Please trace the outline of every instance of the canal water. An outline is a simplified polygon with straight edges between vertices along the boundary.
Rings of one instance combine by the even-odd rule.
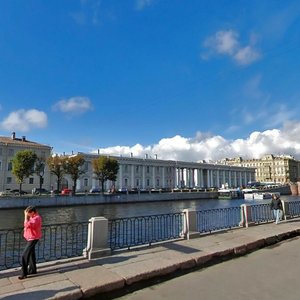
[[[154,202],[132,203],[110,204],[89,205],[75,206],[37,208],[43,219],[43,224],[47,225],[59,223],[87,222],[91,217],[97,217],[102,216],[109,219],[122,218],[136,216],[141,216],[179,212],[185,209],[200,210],[207,209],[231,207],[239,206],[246,201],[243,199],[228,200],[208,199],[201,199],[197,200],[167,201]],[[17,209],[0,209],[0,229],[8,229],[19,228],[23,226],[23,217],[24,219],[23,209],[15,208]],[[300,197],[296,196],[282,196],[281,199],[291,201],[300,200]],[[265,203],[270,200],[263,200],[261,201],[247,201],[248,204]]]

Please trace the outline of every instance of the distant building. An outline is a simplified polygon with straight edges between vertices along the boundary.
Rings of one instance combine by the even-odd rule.
[[[256,168],[255,176],[257,181],[264,182],[272,182],[284,184],[284,183],[295,182],[299,180],[300,176],[300,161],[296,160],[293,156],[287,155],[279,155],[279,156],[268,154],[259,159],[244,159],[240,157],[230,159],[226,158],[218,162],[225,165]]]
[[[17,138],[15,133],[13,131],[11,137],[0,137],[0,191],[11,190],[19,188],[19,183],[16,182],[16,178],[12,173],[12,163],[11,161],[17,152],[24,150],[30,150],[36,153],[37,156],[46,160],[51,154],[52,148],[49,146],[41,144],[27,140],[25,136],[20,137],[22,138]],[[31,191],[35,187],[39,187],[39,177],[35,174],[26,179],[22,185],[22,189],[25,191]],[[46,189],[50,187],[50,174],[49,170],[46,165],[44,176],[44,181],[43,185]]]

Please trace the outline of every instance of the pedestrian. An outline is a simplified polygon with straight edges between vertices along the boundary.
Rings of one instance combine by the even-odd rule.
[[[279,195],[274,193],[275,194],[272,194],[271,208],[273,211],[275,219],[275,223],[278,224],[280,221],[282,217],[282,202]]]
[[[24,237],[26,241],[26,245],[22,255],[22,265],[21,269],[22,273],[18,278],[21,280],[25,279],[28,275],[37,273],[35,247],[42,235],[41,226],[42,228],[42,219],[37,210],[35,206],[28,206],[24,211]]]

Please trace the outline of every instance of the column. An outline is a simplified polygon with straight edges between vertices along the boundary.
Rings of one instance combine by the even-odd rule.
[[[156,187],[155,176],[155,166],[152,167],[153,172],[152,177],[153,185],[152,183],[152,188],[155,188]]]
[[[131,172],[130,185],[131,189],[134,188],[134,167],[136,166],[132,165],[131,166]]]
[[[145,179],[146,166],[144,164],[142,167],[142,186],[141,184],[143,190],[144,189],[145,189],[146,184]]]

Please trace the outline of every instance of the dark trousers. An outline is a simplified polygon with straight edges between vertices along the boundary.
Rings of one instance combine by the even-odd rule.
[[[28,274],[37,273],[36,264],[35,246],[38,242],[38,240],[29,240],[31,241],[27,241],[25,248],[22,255],[22,274],[23,276],[27,276]]]

